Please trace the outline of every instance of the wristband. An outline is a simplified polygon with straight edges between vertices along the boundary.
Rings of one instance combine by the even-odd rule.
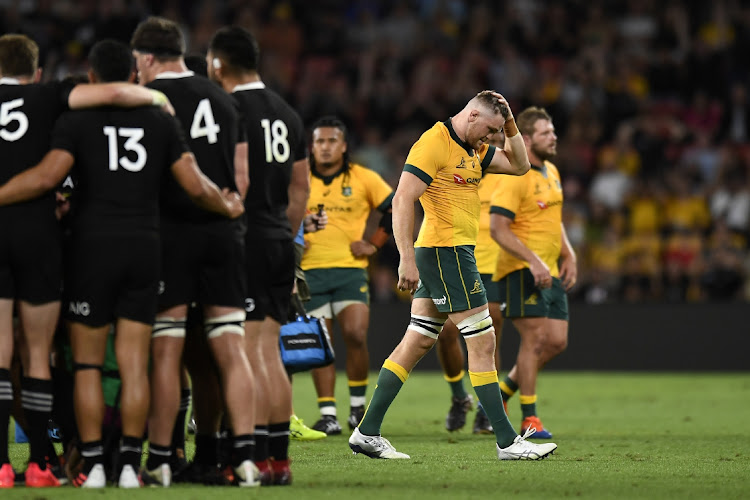
[[[519,131],[513,117],[505,122],[504,127],[505,134],[506,138],[512,137],[518,134]]]
[[[381,227],[378,227],[371,237],[370,237],[368,242],[374,246],[378,250],[383,247],[388,240],[389,236],[385,230]]]
[[[162,92],[154,89],[150,89],[152,96],[152,105],[160,107],[166,105],[169,101],[166,95]]]

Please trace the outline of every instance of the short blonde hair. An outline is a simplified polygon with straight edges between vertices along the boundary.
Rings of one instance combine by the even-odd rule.
[[[0,37],[0,75],[7,77],[22,77],[20,76],[32,77],[36,72],[38,68],[39,54],[39,48],[36,42],[25,35],[19,34],[7,34]]]

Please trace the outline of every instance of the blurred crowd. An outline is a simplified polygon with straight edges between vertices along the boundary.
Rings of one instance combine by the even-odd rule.
[[[504,93],[516,113],[531,104],[545,107],[553,117],[559,139],[556,162],[564,181],[566,229],[579,257],[579,282],[570,299],[590,303],[668,301],[675,302],[750,300],[750,260],[747,253],[750,222],[750,108],[748,64],[742,58],[750,53],[750,6],[743,1],[639,0],[465,0],[255,0],[0,0],[0,32],[23,32],[39,42],[47,80],[85,71],[87,49],[97,40],[108,37],[128,41],[137,23],[151,13],[179,21],[189,35],[189,51],[203,53],[211,34],[220,26],[237,23],[256,33],[262,47],[261,76],[296,108],[308,126],[321,115],[336,114],[350,127],[353,158],[378,172],[395,187],[410,146],[425,129],[455,113],[478,91],[490,87]],[[392,243],[373,259],[373,300],[396,300],[395,277],[398,255]]]

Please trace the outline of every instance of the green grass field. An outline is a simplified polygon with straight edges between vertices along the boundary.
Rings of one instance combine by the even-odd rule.
[[[348,432],[316,442],[292,442],[290,453],[293,459],[294,486],[252,489],[176,486],[169,489],[84,491],[70,487],[32,491],[19,488],[2,492],[2,499],[23,498],[45,499],[116,498],[202,499],[208,497],[237,498],[340,499],[399,498],[459,499],[500,498],[650,498],[659,499],[750,498],[750,374],[649,374],[545,372],[540,378],[538,407],[546,427],[552,431],[559,446],[554,456],[539,462],[501,462],[496,459],[492,437],[471,435],[472,412],[465,430],[450,434],[444,429],[444,420],[449,404],[449,390],[440,373],[416,372],[411,376],[386,418],[382,432],[399,450],[412,455],[409,461],[376,460],[352,455],[347,446]],[[308,374],[295,376],[294,395],[296,413],[311,425],[317,418],[314,389]],[[336,388],[342,424],[349,409],[346,382],[342,376]],[[11,458],[16,469],[24,470],[27,446],[11,444]],[[517,427],[521,421],[517,398],[510,402],[510,421]]]

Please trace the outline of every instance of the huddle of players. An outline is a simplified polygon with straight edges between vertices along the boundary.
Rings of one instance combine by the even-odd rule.
[[[122,382],[120,401],[122,435],[114,480],[120,487],[139,487],[145,484],[168,486],[172,480],[172,433],[180,406],[180,383],[189,305],[198,302],[203,335],[194,341],[203,354],[210,348],[217,370],[206,355],[195,366],[201,375],[193,375],[197,426],[195,468],[202,479],[216,483],[228,479],[241,486],[292,483],[288,454],[292,391],[278,352],[278,329],[286,320],[294,278],[293,230],[302,223],[309,191],[309,171],[302,121],[280,97],[265,88],[257,72],[259,50],[253,35],[240,28],[221,28],[212,38],[207,56],[209,81],[185,68],[183,37],[176,23],[160,18],[149,18],[138,26],[129,46],[113,41],[97,42],[91,57],[94,81],[128,81],[134,56],[140,82],[155,90],[142,94],[124,84],[117,91],[135,94],[123,102],[105,98],[84,103],[90,110],[67,112],[74,91],[62,84],[19,85],[37,90],[18,98],[1,85],[3,158],[18,149],[41,150],[36,157],[17,155],[14,168],[0,179],[0,229],[14,228],[14,253],[0,262],[0,278],[11,284],[0,289],[0,317],[10,323],[15,298],[28,346],[35,327],[23,309],[38,304],[56,304],[43,311],[56,322],[59,306],[59,275],[64,271],[64,307],[73,351],[74,401],[82,463],[72,483],[98,489],[108,484],[101,430],[104,413],[101,379],[108,333],[115,324],[115,352]],[[46,465],[46,428],[53,401],[49,368],[36,379],[26,366],[21,395],[29,429],[31,460],[25,476],[26,486],[57,486],[59,482]],[[75,184],[64,266],[53,193],[71,170]],[[224,407],[231,432],[227,472],[218,471],[218,433]],[[0,366],[0,418],[6,422],[13,395],[4,353]],[[7,458],[7,436],[0,435],[6,456],[0,456],[0,486],[12,486],[13,471]],[[148,464],[140,471],[142,441],[147,419],[149,443]],[[2,333],[2,353],[12,352],[12,337]],[[174,106],[174,117],[157,108]],[[49,283],[33,283],[42,273]],[[7,72],[0,57],[2,76],[16,76]],[[45,333],[47,352],[53,335]]]

